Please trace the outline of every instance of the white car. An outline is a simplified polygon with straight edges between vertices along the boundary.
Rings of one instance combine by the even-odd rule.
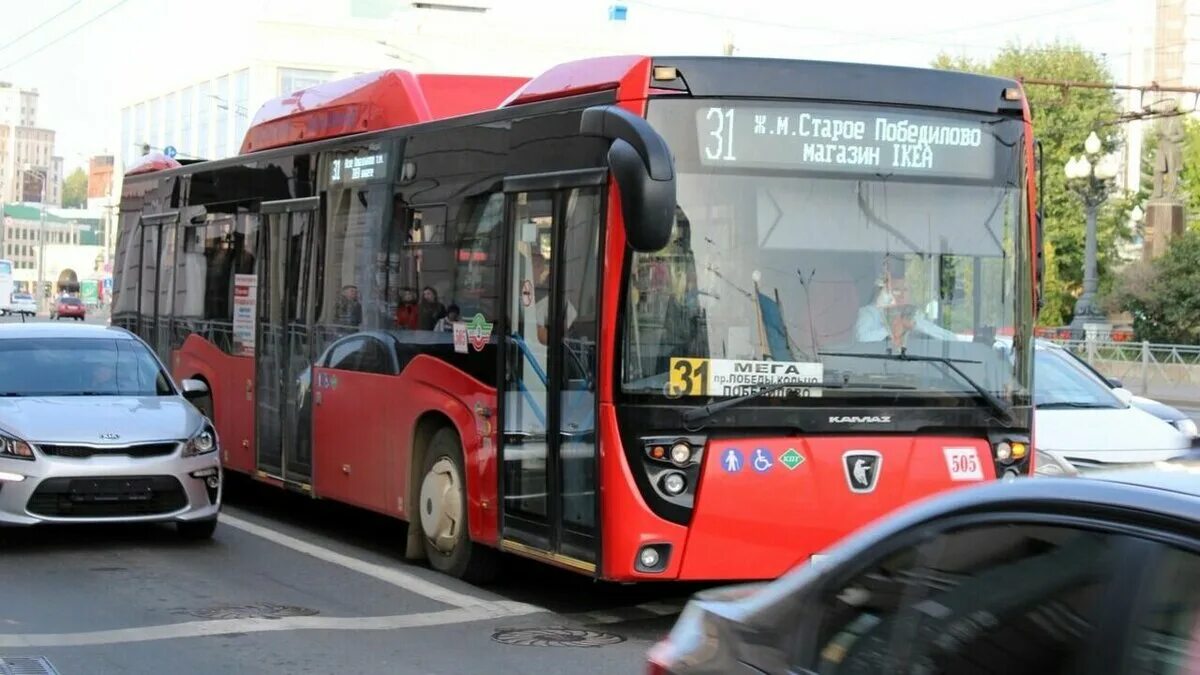
[[[122,329],[88,325],[64,327],[48,323],[10,324],[0,325],[0,527],[56,523],[172,522],[184,538],[203,539],[213,536],[221,507],[222,479],[217,432],[190,400],[209,393],[203,381],[187,380],[177,387],[160,361],[141,339]]]
[[[18,292],[12,294],[11,301],[8,309],[8,313],[32,316],[36,315],[37,309],[36,302],[31,294]]]
[[[1189,453],[1193,439],[1170,423],[1133,405],[1134,394],[1122,388],[1113,388],[1087,369],[1062,347],[1038,340],[1035,351],[1035,444],[1039,453],[1035,462],[1038,475],[1053,475],[1168,460]]]

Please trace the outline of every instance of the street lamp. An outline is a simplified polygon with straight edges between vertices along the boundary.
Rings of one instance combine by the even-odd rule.
[[[1086,324],[1104,322],[1105,316],[1096,305],[1098,284],[1097,263],[1097,213],[1099,208],[1108,198],[1114,187],[1113,180],[1119,172],[1119,163],[1115,154],[1101,155],[1102,145],[1101,140],[1093,130],[1084,142],[1085,154],[1068,160],[1064,168],[1068,186],[1080,199],[1085,207],[1086,214],[1084,279],[1082,293],[1076,303],[1071,327],[1073,332],[1083,330]]]
[[[33,172],[41,173],[40,215],[38,245],[38,258],[37,279],[34,295],[39,314],[44,307],[44,276],[45,262],[46,196],[49,174],[47,169],[26,164],[23,169],[26,173]],[[22,180],[22,192],[25,185]]]

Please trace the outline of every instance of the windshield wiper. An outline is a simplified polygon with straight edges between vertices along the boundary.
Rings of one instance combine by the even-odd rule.
[[[697,407],[692,408],[683,413],[682,418],[685,425],[709,418],[719,412],[789,387],[814,387],[823,385],[811,385],[803,383],[789,382],[781,382],[765,386],[746,394]]]
[[[817,388],[826,389],[914,390],[913,386],[897,384],[857,382],[852,381],[844,382],[833,382],[828,381],[820,383],[810,383],[782,382],[765,386],[746,394],[693,408],[683,413],[682,419],[685,424],[690,424],[710,417],[722,411],[789,387]]]
[[[978,363],[980,362],[964,359],[955,359],[944,357],[921,355],[911,355],[904,351],[897,354],[888,353],[884,354],[841,352],[817,352],[821,356],[827,356],[857,358],[878,360],[925,362],[939,364],[952,371],[956,374],[984,399],[991,409],[1002,417],[999,421],[1006,425],[1011,425],[1014,420],[1010,407],[978,383],[955,364],[960,363]]]
[[[1089,402],[1060,401],[1036,404],[1035,407],[1039,409],[1111,409],[1117,407],[1112,405],[1099,403]]]

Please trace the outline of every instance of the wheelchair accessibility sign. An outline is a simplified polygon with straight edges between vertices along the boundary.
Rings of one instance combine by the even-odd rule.
[[[751,461],[752,468],[759,473],[764,473],[770,470],[774,465],[775,461],[770,451],[764,448],[756,448]]]

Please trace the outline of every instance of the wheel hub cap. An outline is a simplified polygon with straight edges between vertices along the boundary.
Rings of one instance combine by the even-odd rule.
[[[452,551],[461,526],[462,483],[451,461],[443,457],[434,464],[424,478],[421,486],[419,506],[421,523],[424,533],[440,552],[447,553]]]

